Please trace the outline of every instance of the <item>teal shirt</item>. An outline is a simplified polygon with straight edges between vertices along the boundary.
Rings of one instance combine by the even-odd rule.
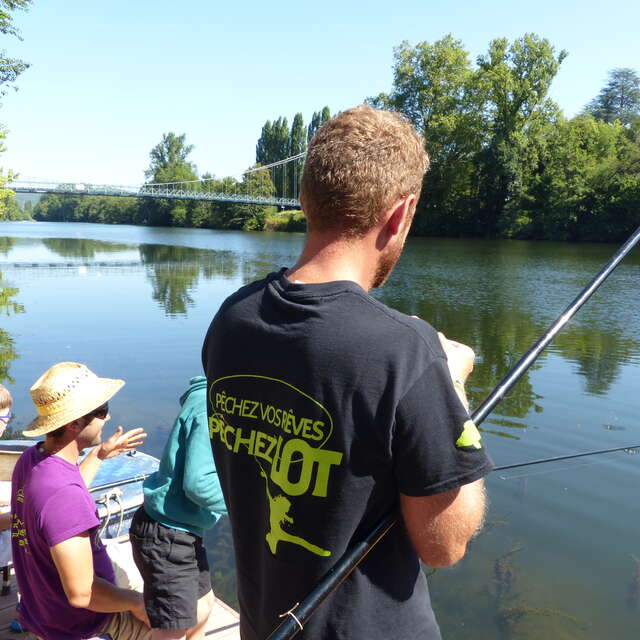
[[[144,509],[150,517],[166,526],[189,532],[202,537],[205,530],[214,525],[226,509],[212,453],[209,436],[206,406],[206,377],[200,376],[191,379],[189,388],[180,399],[182,409],[176,419],[162,454],[158,471],[145,480],[143,487],[144,493]]]

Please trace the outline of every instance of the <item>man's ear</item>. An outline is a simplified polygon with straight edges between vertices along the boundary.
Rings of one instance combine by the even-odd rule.
[[[86,425],[83,418],[79,418],[67,424],[67,430],[71,432],[75,436],[83,430]]]
[[[397,235],[402,232],[412,216],[412,208],[416,201],[416,194],[409,194],[394,204],[391,209],[387,212],[387,221],[386,226],[389,237]]]

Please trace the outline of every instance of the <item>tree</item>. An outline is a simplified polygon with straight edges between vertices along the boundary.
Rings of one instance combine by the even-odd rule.
[[[0,96],[6,93],[8,85],[14,83],[19,75],[29,67],[29,64],[21,60],[8,57],[5,50],[0,50]],[[21,40],[20,31],[13,25],[13,19],[11,12],[17,10],[26,10],[32,2],[32,0],[0,0],[0,34],[14,36]]]
[[[434,43],[422,42],[413,47],[406,41],[394,50],[394,70],[393,91],[389,94],[381,94],[368,100],[374,106],[399,112],[409,119],[425,138],[431,162],[430,170],[425,177],[423,192],[413,230],[419,233],[442,233],[454,235],[460,234],[474,217],[470,205],[474,188],[472,157],[479,152],[483,139],[482,109],[473,84],[474,74],[462,42],[448,35]]]
[[[0,50],[0,96],[5,95],[8,86],[14,83],[19,75],[28,68],[28,64],[21,60],[7,57],[5,50]],[[19,10],[26,10],[31,3],[31,0],[0,0],[0,32],[4,35],[12,35],[21,40],[19,31],[13,24],[12,11]],[[14,209],[15,200],[13,192],[5,188],[6,184],[16,177],[10,170],[5,174],[4,169],[0,169],[0,220],[7,217],[7,207]],[[0,154],[6,150],[4,143],[6,136],[6,130],[0,124]]]
[[[276,208],[258,204],[239,204],[234,206],[235,212],[233,223],[245,230],[254,231],[263,229],[266,215]],[[272,182],[269,170],[248,171],[243,176],[243,181],[240,188],[242,193],[264,197],[272,196],[275,192],[275,188]]]
[[[609,123],[619,120],[625,125],[630,125],[632,121],[640,116],[640,77],[636,71],[630,68],[618,68],[609,72],[609,78],[607,83],[601,90],[597,97],[592,100],[586,107],[586,111],[590,113],[596,118]]]
[[[545,133],[545,142],[538,151],[538,169],[530,174],[526,182],[525,195],[520,200],[520,215],[526,219],[525,225],[514,225],[513,236],[538,239],[578,240],[588,238],[597,239],[598,233],[591,235],[598,228],[603,232],[604,217],[594,209],[594,199],[601,188],[602,174],[617,163],[618,150],[624,139],[624,131],[619,123],[612,125],[596,120],[588,113],[569,120],[562,117]]]
[[[485,234],[494,235],[498,230],[503,217],[513,215],[518,209],[523,188],[523,179],[527,172],[533,170],[536,163],[531,133],[540,128],[548,113],[557,111],[556,105],[546,98],[549,87],[566,55],[564,49],[556,56],[554,49],[547,39],[542,39],[534,34],[528,34],[510,44],[506,38],[493,40],[486,55],[478,57],[478,89],[484,97],[486,119],[489,138],[485,149],[478,158],[480,193],[480,210],[478,230],[483,229]]]
[[[307,129],[307,140],[309,143],[323,123],[330,119],[331,116],[329,107],[325,106],[320,112],[314,112],[310,123]]]
[[[294,118],[289,139],[289,156],[295,156],[305,152],[307,147],[306,130],[304,123],[302,113],[297,113]],[[304,159],[300,158],[292,162],[288,170],[288,187],[286,197],[293,198],[298,198],[300,179],[304,164]]]
[[[290,146],[290,134],[287,117],[280,117],[272,123],[270,120],[266,122],[262,129],[261,135],[256,146],[256,164],[265,166],[284,159],[289,156]],[[284,164],[273,168],[273,180],[278,197],[284,197],[287,190],[287,183],[286,174],[288,171]]]
[[[5,220],[18,219],[15,215],[15,209],[17,205],[14,192],[4,187],[9,183],[17,177],[13,171],[9,170],[5,173],[4,169],[0,167],[0,220]],[[6,131],[0,124],[0,154],[4,153],[6,149],[4,142],[6,135]]]
[[[195,166],[186,159],[193,150],[195,146],[186,144],[186,134],[178,135],[170,132],[163,135],[162,140],[150,151],[150,164],[149,169],[145,171],[145,176],[153,183],[180,182],[186,180],[197,180]]]
[[[195,190],[199,185],[195,166],[187,159],[194,147],[186,143],[186,134],[178,135],[170,132],[163,135],[161,141],[150,151],[150,167],[144,172],[150,184],[183,183],[180,187],[187,190]],[[181,201],[162,199],[147,199],[141,208],[142,216],[146,224],[157,226],[189,226],[189,205]]]

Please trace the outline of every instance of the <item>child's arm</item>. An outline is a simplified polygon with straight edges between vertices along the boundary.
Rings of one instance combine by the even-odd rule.
[[[184,424],[187,430],[186,439],[186,451],[183,484],[183,488],[188,498],[196,504],[219,517],[227,512],[214,461],[208,431],[207,417],[205,412],[199,412],[191,420],[189,424]]]

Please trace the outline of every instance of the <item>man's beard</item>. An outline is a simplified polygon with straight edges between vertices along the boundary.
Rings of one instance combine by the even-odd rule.
[[[397,245],[391,248],[380,256],[373,279],[372,288],[377,288],[384,285],[400,257],[405,242],[398,242]]]

